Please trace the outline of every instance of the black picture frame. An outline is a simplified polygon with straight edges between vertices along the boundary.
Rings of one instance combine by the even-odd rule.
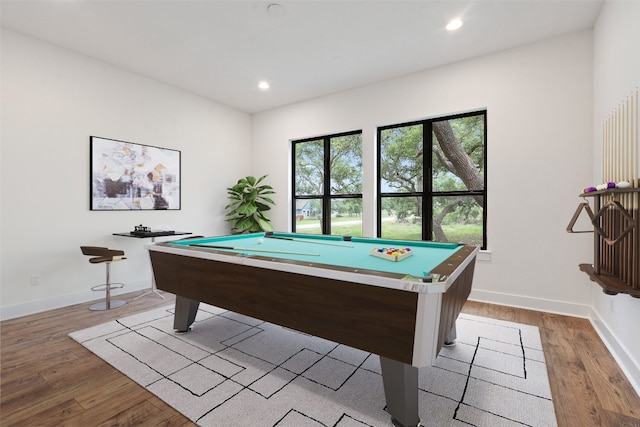
[[[177,150],[95,136],[90,136],[90,210],[103,211],[143,210],[181,210],[181,152]]]

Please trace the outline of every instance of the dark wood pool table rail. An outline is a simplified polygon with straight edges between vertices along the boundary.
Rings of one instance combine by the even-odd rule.
[[[470,294],[472,287],[473,276],[475,268],[475,258],[467,265],[446,292],[442,294],[442,298],[438,336],[437,347],[437,354],[439,352],[446,341],[451,341],[448,339],[453,330],[453,338],[455,338],[455,322]],[[444,266],[441,274],[452,275],[452,265],[448,267]],[[469,250],[474,249],[470,247],[464,247],[459,250],[464,252],[455,254],[453,256],[463,256]],[[443,264],[447,264],[446,260]]]

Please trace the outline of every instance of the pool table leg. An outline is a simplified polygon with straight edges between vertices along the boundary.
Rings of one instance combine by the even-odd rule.
[[[380,361],[381,365],[387,410],[391,416],[393,424],[398,427],[417,427],[420,422],[418,411],[418,368],[412,366],[407,364],[380,356]]]
[[[445,346],[454,346],[457,338],[456,324],[454,322],[453,326],[449,332],[445,339]]]
[[[179,332],[188,332],[195,319],[200,302],[176,295],[174,321],[174,329]]]

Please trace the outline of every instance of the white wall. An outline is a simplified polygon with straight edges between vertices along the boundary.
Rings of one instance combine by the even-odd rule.
[[[223,219],[227,188],[241,176],[251,173],[250,154],[251,132],[249,115],[185,92],[28,37],[2,29],[1,227],[1,318],[8,318],[97,298],[103,295],[90,292],[89,287],[104,281],[104,266],[90,265],[79,249],[79,245],[101,245],[124,249],[129,260],[113,265],[112,272],[115,280],[127,283],[125,292],[150,286],[151,273],[148,256],[142,246],[151,240],[114,237],[111,233],[129,231],[138,223],[153,227],[166,225],[173,229],[211,235],[229,232]],[[104,137],[182,150],[182,211],[156,211],[98,212],[89,210],[89,135]],[[30,286],[33,273],[40,276],[40,286]]]
[[[270,184],[277,189],[277,206],[271,216],[276,229],[289,229],[289,184],[290,140],[323,134],[362,129],[364,146],[364,217],[365,235],[374,236],[375,134],[376,126],[483,108],[488,110],[488,245],[491,260],[478,263],[472,298],[480,300],[584,316],[589,314],[591,284],[577,265],[591,258],[591,235],[566,233],[565,229],[579,201],[578,195],[583,187],[592,180],[592,32],[582,32],[352,90],[253,115],[253,166],[255,174],[269,173]]]
[[[577,205],[580,188],[600,180],[600,128],[603,118],[639,84],[640,67],[636,41],[640,39],[640,2],[606,2],[593,34],[586,31],[344,92],[250,116],[227,107],[54,46],[2,29],[0,267],[0,319],[8,318],[97,298],[88,288],[102,280],[103,268],[89,264],[78,248],[84,244],[123,248],[130,259],[114,266],[115,279],[127,283],[127,291],[149,286],[150,268],[142,240],[114,237],[110,233],[130,230],[135,224],[160,225],[207,235],[227,233],[223,209],[226,202],[225,188],[246,174],[269,174],[269,182],[278,192],[271,217],[277,230],[289,228],[289,140],[362,128],[364,140],[364,235],[375,235],[375,126],[483,108],[488,110],[488,253],[478,265],[472,297],[479,300],[591,317],[637,389],[640,382],[640,338],[626,324],[640,324],[640,301],[626,296],[606,297],[576,266],[592,258],[590,234],[568,235],[564,230]],[[182,210],[169,212],[89,212],[89,138],[90,134],[182,150]],[[30,278],[38,274],[42,284],[31,287]]]
[[[604,5],[594,30],[594,158],[592,182],[600,182],[602,178],[601,162],[602,158],[602,125],[607,116],[615,110],[640,84],[640,51],[638,45],[640,38],[640,2],[620,1],[608,1]],[[620,364],[634,384],[636,391],[640,394],[640,336],[637,329],[640,324],[640,299],[635,299],[626,295],[606,296],[597,285],[592,285],[592,299],[594,323],[616,356]]]

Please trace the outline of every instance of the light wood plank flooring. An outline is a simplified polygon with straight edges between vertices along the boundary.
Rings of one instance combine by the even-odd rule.
[[[164,293],[165,300],[151,294],[133,301],[140,292],[123,295],[130,302],[123,307],[106,312],[88,311],[88,303],[1,322],[0,426],[194,426],[189,420],[68,337],[68,333],[117,318],[174,303],[173,295]],[[640,400],[587,320],[508,307],[471,302],[465,305],[464,312],[477,315],[538,326],[540,330],[559,427],[628,426],[640,427]]]

